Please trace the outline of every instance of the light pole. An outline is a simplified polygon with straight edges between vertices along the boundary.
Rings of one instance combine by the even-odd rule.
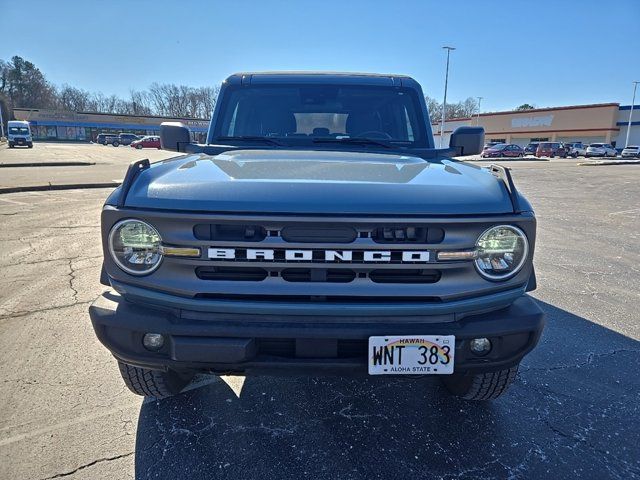
[[[483,98],[483,97],[478,96],[480,97],[477,97],[478,101],[478,110],[477,114],[476,125],[479,125],[479,121],[480,109],[481,102]]]
[[[2,113],[2,102],[0,102],[0,138],[4,137],[4,127]]]
[[[626,136],[625,147],[625,148],[628,147],[631,128],[633,111],[634,109],[635,98],[636,94],[636,90],[638,83],[640,83],[639,81],[633,81],[635,82],[631,82],[634,84],[633,93],[628,123]]]
[[[450,52],[455,49],[455,47],[443,46],[443,49],[447,50],[447,54],[446,71],[445,80],[444,97],[442,109],[442,114],[440,136],[440,148],[444,147],[443,146],[444,132],[446,109],[446,102],[447,94],[448,80],[449,62]]]

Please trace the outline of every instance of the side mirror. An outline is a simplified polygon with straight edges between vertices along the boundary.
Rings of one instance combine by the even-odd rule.
[[[190,130],[180,122],[162,122],[160,126],[160,140],[162,149],[179,152],[186,152],[186,148],[191,142],[191,137]]]
[[[482,152],[484,141],[484,127],[460,126],[452,134],[450,138],[450,147],[456,151],[456,155],[462,156],[465,155],[474,155]]]

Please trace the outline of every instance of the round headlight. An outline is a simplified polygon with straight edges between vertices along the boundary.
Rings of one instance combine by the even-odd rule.
[[[121,269],[132,275],[143,275],[151,273],[159,266],[162,259],[161,246],[161,237],[155,228],[142,221],[128,218],[117,223],[112,228],[109,237],[109,247],[112,258]]]
[[[501,225],[490,228],[481,234],[476,244],[477,255],[475,263],[479,273],[487,279],[496,280],[504,280],[514,275],[521,269],[525,262],[528,254],[528,241],[523,231],[516,227],[507,225]]]

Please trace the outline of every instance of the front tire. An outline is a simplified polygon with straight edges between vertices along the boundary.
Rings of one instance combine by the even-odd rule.
[[[129,365],[125,363],[118,361],[119,370],[126,385],[132,392],[138,395],[160,399],[170,397],[180,393],[185,386],[192,380],[194,374],[181,374],[170,370],[166,372],[146,369]]]
[[[476,374],[453,374],[442,378],[443,383],[449,392],[454,395],[466,400],[480,401],[493,400],[505,393],[515,378],[518,370],[518,365],[513,367],[493,372]]]
[[[135,147],[137,150],[138,148],[138,150],[143,148],[141,144],[137,144]]]
[[[118,141],[114,141],[112,144],[113,147],[117,147],[119,146],[119,142]]]

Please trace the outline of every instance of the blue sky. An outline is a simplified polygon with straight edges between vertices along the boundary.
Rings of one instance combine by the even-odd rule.
[[[345,1],[249,1],[99,1],[31,0],[27,2],[0,0],[1,57],[5,60],[16,54],[31,60],[56,84],[65,83],[93,91],[126,96],[130,89],[144,89],[154,81],[199,86],[217,84],[232,72],[252,70],[322,70],[409,73],[421,83],[426,94],[441,99],[444,87],[445,55],[441,45],[458,47],[452,54],[448,97],[453,101],[482,95],[482,111],[507,110],[526,102],[538,107],[601,102],[630,103],[632,80],[640,80],[640,0],[584,1],[405,1],[395,0]]]

